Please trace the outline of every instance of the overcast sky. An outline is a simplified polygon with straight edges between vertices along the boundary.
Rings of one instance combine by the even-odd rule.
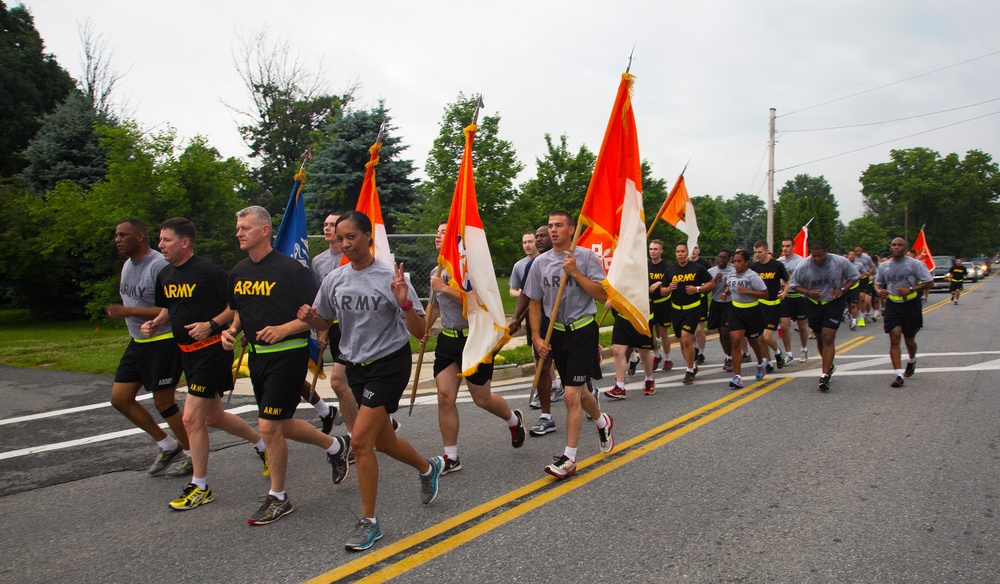
[[[766,157],[769,107],[777,108],[776,189],[800,172],[827,178],[846,222],[863,212],[859,175],[871,164],[889,161],[889,150],[924,146],[944,154],[977,149],[1000,156],[1000,2],[989,0],[698,1],[549,1],[461,2],[433,1],[327,2],[236,0],[185,1],[83,0],[25,0],[49,51],[77,78],[82,68],[79,28],[87,19],[113,50],[113,66],[123,75],[117,91],[144,128],[171,126],[185,139],[201,133],[224,155],[246,157],[247,151],[236,130],[236,119],[223,103],[246,106],[250,103],[232,62],[241,37],[265,30],[274,41],[290,40],[308,67],[321,72],[333,93],[358,82],[358,105],[369,106],[384,98],[417,169],[422,169],[446,105],[460,93],[483,93],[487,113],[501,115],[500,136],[512,142],[526,168],[519,181],[533,177],[536,158],[544,154],[544,134],[566,134],[574,152],[582,143],[597,153],[620,78],[634,44],[634,105],[642,155],[670,185],[690,158],[686,179],[691,195],[751,193],[766,199]],[[862,127],[813,132],[791,131],[857,125]],[[871,124],[914,116],[906,121]]]

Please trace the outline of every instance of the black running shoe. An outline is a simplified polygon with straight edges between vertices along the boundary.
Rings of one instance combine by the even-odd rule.
[[[638,360],[632,361],[630,359],[628,366],[627,372],[629,376],[635,376],[636,372],[639,362]]]
[[[773,373],[774,369],[774,367],[769,360],[766,366],[766,372],[769,373]]]
[[[830,377],[826,375],[820,376],[819,385],[819,391],[824,392],[828,392],[830,389]]]
[[[692,385],[695,378],[695,371],[686,371],[683,379],[682,383],[686,385]]]
[[[322,425],[321,431],[325,434],[329,435],[332,430],[336,416],[338,412],[338,408],[336,406],[332,406],[326,416],[320,416],[320,418]]]
[[[902,387],[904,384],[904,378],[901,376],[897,375],[890,385],[894,388]]]
[[[264,525],[272,523],[284,516],[293,512],[293,507],[288,497],[283,501],[278,499],[274,496],[269,494],[258,499],[264,504],[247,520],[249,525]]]
[[[339,484],[348,476],[350,466],[348,458],[350,451],[350,435],[337,436],[333,439],[340,443],[340,448],[336,454],[327,454],[328,461],[332,467],[332,476],[334,484]]]
[[[905,369],[904,374],[905,377],[912,377],[915,372],[915,362],[908,362]]]
[[[778,369],[782,369],[785,365],[784,353],[780,354],[776,354],[776,365]]]
[[[831,362],[829,374],[829,376],[831,379],[833,374],[834,374],[836,367],[835,363]]]
[[[706,359],[704,353],[700,351],[698,352],[697,352],[695,360],[696,364],[701,365],[699,364],[704,364]]]
[[[510,428],[512,443],[513,448],[520,448],[524,444],[526,437],[526,430],[523,419],[523,414],[521,410],[515,409],[513,413],[517,417],[517,422],[516,426]]]

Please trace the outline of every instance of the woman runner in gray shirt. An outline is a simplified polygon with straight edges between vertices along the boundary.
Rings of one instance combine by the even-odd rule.
[[[342,251],[351,263],[334,270],[325,278],[312,307],[305,305],[300,308],[298,318],[318,330],[327,330],[336,314],[339,319],[342,331],[340,359],[345,362],[348,382],[359,406],[351,440],[362,501],[362,515],[345,547],[353,551],[368,550],[383,534],[375,512],[379,472],[375,451],[382,452],[417,469],[420,474],[422,503],[427,504],[436,499],[443,462],[442,457],[424,458],[405,440],[398,438],[392,426],[389,415],[397,410],[400,398],[409,381],[412,361],[409,346],[409,336],[424,337],[425,322],[409,295],[402,264],[394,266],[376,260],[370,251],[372,244],[372,223],[366,215],[357,211],[351,211],[340,216],[335,227]]]

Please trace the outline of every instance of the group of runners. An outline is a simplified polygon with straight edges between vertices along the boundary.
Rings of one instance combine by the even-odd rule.
[[[362,513],[344,547],[355,551],[369,548],[384,534],[377,513],[379,469],[376,450],[416,469],[423,505],[437,498],[440,476],[463,470],[458,447],[459,417],[456,400],[463,378],[458,375],[469,326],[446,269],[434,268],[429,276],[432,298],[426,314],[401,266],[375,259],[371,219],[357,211],[326,217],[323,236],[330,248],[314,258],[310,269],[273,248],[271,218],[264,208],[251,205],[236,214],[236,237],[247,256],[229,272],[194,253],[195,227],[187,218],[169,218],[159,226],[158,251],[150,249],[148,227],[139,219],[125,219],[116,226],[115,241],[125,260],[120,289],[122,303],[106,307],[108,317],[126,319],[131,340],[123,355],[112,388],[112,404],[155,441],[159,449],[149,474],[191,478],[179,497],[168,503],[173,510],[191,510],[214,500],[208,483],[209,427],[221,429],[252,443],[271,487],[247,522],[252,525],[268,524],[294,511],[286,489],[289,439],[324,449],[335,485],[344,481],[353,465],[358,477]],[[806,326],[814,332],[823,367],[818,389],[829,392],[834,366],[835,336],[855,284],[862,285],[862,274],[852,261],[828,252],[824,243],[813,241],[807,258],[794,254],[792,240],[785,240],[776,260],[762,240],[750,250],[720,251],[710,267],[682,242],[674,248],[676,263],[664,262],[662,242],[650,242],[649,281],[652,335],[641,334],[626,318],[615,313],[612,337],[616,384],[604,396],[625,399],[624,377],[642,363],[645,395],[655,395],[654,370],[672,368],[669,328],[678,342],[685,369],[682,383],[692,385],[705,358],[705,329],[717,329],[731,388],[743,388],[742,365],[754,351],[757,379],[792,362],[791,327],[798,326],[803,362],[808,358]],[[601,453],[614,450],[614,418],[602,410],[595,383],[602,378],[597,307],[607,301],[601,260],[592,250],[573,246],[576,225],[568,211],[555,210],[524,246],[527,256],[515,269],[510,292],[518,297],[510,332],[525,326],[536,357],[539,421],[526,429],[523,413],[491,390],[492,366],[484,365],[464,379],[475,404],[506,425],[513,449],[523,446],[527,433],[540,437],[557,430],[551,409],[554,379],[562,380],[559,394],[565,405],[565,447],[543,471],[561,480],[574,475],[585,416],[592,421]],[[933,284],[925,265],[906,255],[906,242],[893,239],[890,259],[867,271],[874,296],[884,301],[884,328],[889,335],[895,388],[915,372],[916,334],[922,325],[920,292]],[[433,363],[444,456],[424,456],[398,434],[395,413],[411,375],[410,336],[425,344],[438,317],[441,322]],[[260,432],[222,407],[222,395],[232,390],[235,349],[247,354]],[[335,357],[329,378],[340,409],[323,403],[308,380],[310,334]],[[154,405],[174,436],[165,433],[135,397],[143,387],[152,392]],[[301,398],[315,405],[322,429],[294,415]],[[189,394],[182,413],[174,394],[183,371]],[[900,363],[900,341],[904,340],[910,357],[905,368]],[[329,435],[340,417],[348,430],[342,436]],[[447,223],[441,223],[435,241],[440,251]]]

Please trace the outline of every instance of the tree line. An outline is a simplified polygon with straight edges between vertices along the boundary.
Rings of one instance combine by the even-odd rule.
[[[122,111],[114,111],[111,92],[117,80],[100,37],[84,34],[85,78],[76,80],[47,53],[27,8],[0,3],[4,37],[0,48],[0,74],[5,90],[0,95],[0,240],[0,290],[4,305],[29,308],[38,317],[62,318],[98,317],[102,306],[116,299],[121,260],[113,244],[114,223],[128,216],[150,221],[154,246],[158,221],[175,216],[190,217],[198,229],[196,252],[226,267],[243,258],[234,236],[234,213],[245,205],[260,204],[270,211],[278,225],[303,153],[311,149],[305,192],[309,233],[319,233],[326,214],[355,207],[371,145],[381,128],[382,150],[375,176],[389,233],[433,233],[450,208],[464,141],[462,129],[470,123],[477,96],[461,93],[443,108],[439,133],[424,163],[425,180],[414,179],[417,166],[385,100],[367,108],[355,104],[355,87],[336,94],[292,56],[291,47],[258,34],[242,40],[234,64],[244,82],[250,107],[233,107],[249,159],[223,158],[204,136],[181,143],[172,129],[146,130]],[[836,248],[859,244],[877,253],[909,222],[911,235],[925,222],[933,252],[973,256],[997,250],[998,190],[997,166],[988,154],[972,149],[964,157],[915,148],[890,152],[891,161],[871,166],[860,175],[866,213],[845,225],[841,220],[836,197],[824,177],[799,174],[779,188],[775,208],[775,238],[792,237],[811,218],[810,238],[825,240]],[[499,111],[481,117],[474,150],[477,196],[497,268],[509,268],[521,255],[521,234],[546,222],[549,209],[561,208],[577,214],[586,193],[597,154],[585,145],[571,148],[569,136],[545,134],[546,152],[534,161],[534,175],[519,185],[516,179],[524,169],[513,144],[503,138]],[[744,193],[693,195],[704,256],[765,238],[766,207],[760,196]],[[645,213],[649,222],[664,201],[676,175],[658,176],[645,160],[642,165]],[[651,236],[671,245],[685,237],[661,221]]]

